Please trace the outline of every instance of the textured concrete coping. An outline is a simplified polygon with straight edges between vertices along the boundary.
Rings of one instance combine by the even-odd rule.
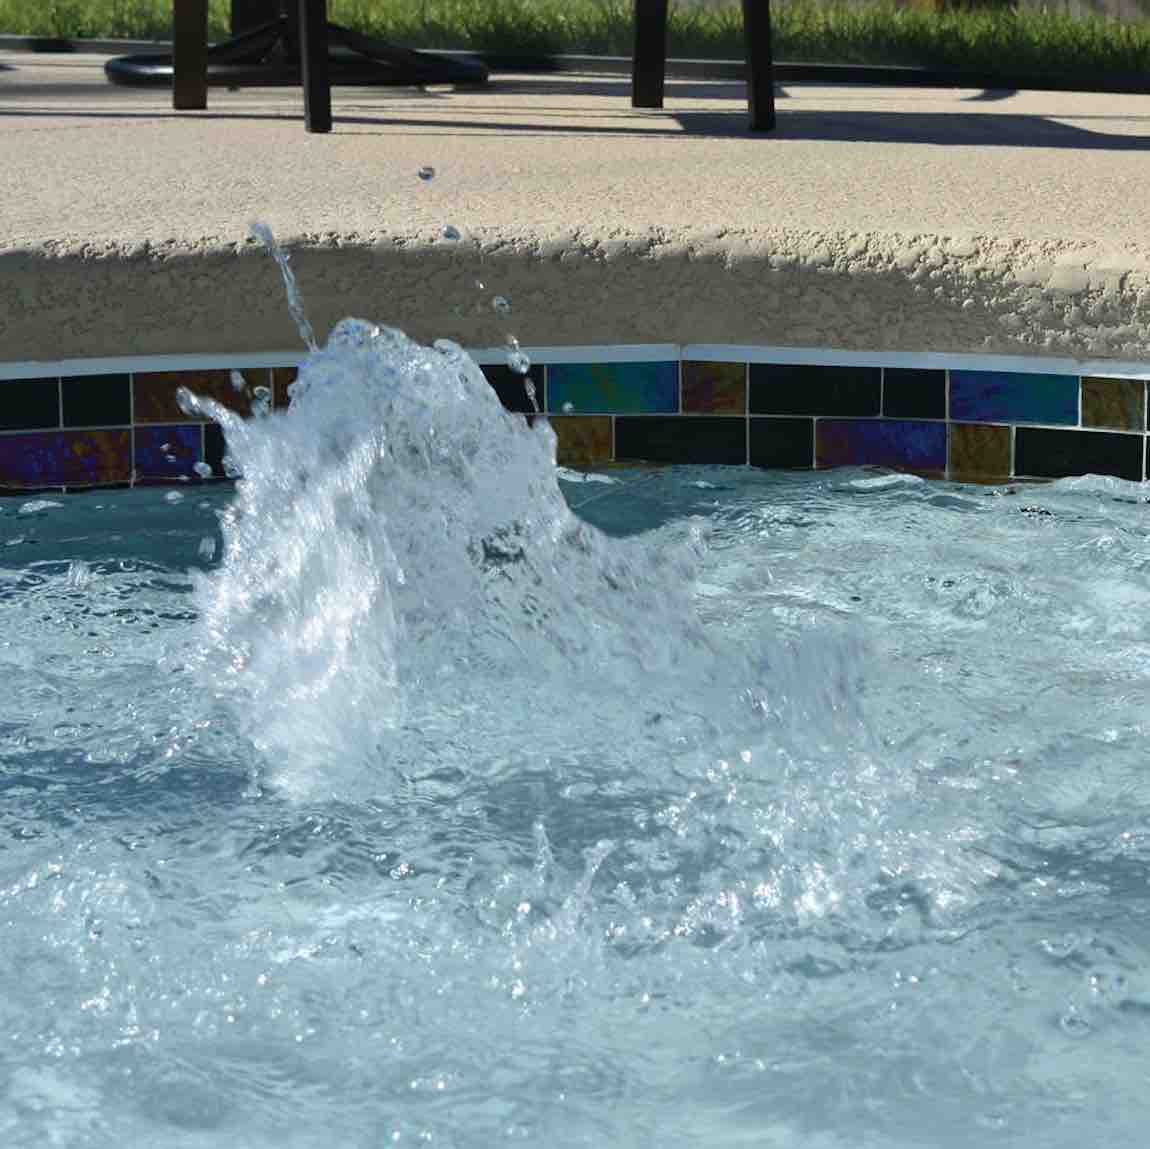
[[[670,81],[665,111],[633,111],[624,76],[498,76],[488,91],[336,88],[332,134],[305,135],[298,89],[211,90],[207,112],[173,114],[168,91],[113,87],[103,78],[103,55],[0,55],[0,361],[113,355],[280,350],[299,345],[275,265],[245,234],[250,220],[264,220],[289,248],[309,315],[320,334],[342,315],[357,314],[401,327],[417,338],[449,337],[471,346],[494,346],[512,331],[526,346],[656,342],[765,344],[870,350],[980,352],[1144,359],[1150,357],[1150,199],[1144,194],[1150,147],[1150,96],[788,86],[779,93],[777,133],[749,135],[742,84]],[[512,301],[509,315],[491,307],[496,294]]]

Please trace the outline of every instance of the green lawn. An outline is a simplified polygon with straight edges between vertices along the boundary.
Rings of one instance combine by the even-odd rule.
[[[783,61],[852,62],[1040,72],[1150,72],[1150,22],[1124,23],[1097,17],[1082,19],[1027,10],[989,9],[940,13],[895,7],[887,0],[863,8],[795,0],[772,11],[775,59]],[[632,4],[618,0],[329,0],[330,18],[354,28],[416,47],[469,48],[510,52],[563,52],[629,55],[632,47]],[[172,0],[0,0],[0,32],[28,35],[169,39]],[[667,46],[672,57],[742,58],[741,14],[737,2],[715,9],[673,8]],[[210,37],[220,39],[228,33],[229,0],[210,0]]]

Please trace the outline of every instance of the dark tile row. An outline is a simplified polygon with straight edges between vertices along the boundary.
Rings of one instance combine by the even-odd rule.
[[[747,464],[775,469],[870,465],[913,472],[931,477],[949,476],[961,479],[1001,479],[1016,476],[1055,478],[1089,473],[1113,475],[1134,481],[1143,480],[1143,453],[1150,450],[1150,441],[1142,434],[883,419],[817,419],[802,417],[583,416],[550,416],[558,441],[558,461],[570,466],[629,460],[674,464]]]
[[[528,376],[535,389],[534,404],[522,377],[499,365],[482,368],[505,407],[516,412],[548,411],[558,437],[560,462],[572,464],[622,460],[799,467],[870,464],[954,477],[1056,476],[1093,472],[1142,479],[1147,384],[1125,379],[950,370],[671,361],[533,366]],[[222,475],[223,436],[214,424],[181,411],[175,395],[181,385],[242,414],[250,411],[255,387],[271,387],[277,406],[285,406],[296,368],[260,368],[241,371],[238,388],[228,370],[102,375],[0,382],[0,486],[77,485],[111,482],[198,480],[195,464],[207,463],[215,476]],[[1059,430],[1057,425],[1115,430]]]
[[[529,374],[540,409],[557,414],[628,414],[767,415],[853,418],[882,416],[898,419],[1078,426],[1141,431],[1147,428],[1146,382],[1139,380],[1007,372],[684,361],[533,366]],[[181,385],[244,414],[249,410],[255,386],[272,386],[281,404],[294,368],[242,370],[243,388],[237,391],[227,370],[98,375],[0,382],[0,430],[34,430],[195,421],[180,410],[175,394]],[[504,403],[513,411],[534,411],[522,378],[501,365],[483,368]]]

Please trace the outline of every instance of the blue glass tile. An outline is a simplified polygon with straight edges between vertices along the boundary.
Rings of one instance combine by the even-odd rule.
[[[1030,374],[1007,372],[950,371],[950,418],[957,421],[1035,423],[1076,425],[1078,421],[1079,381],[1076,376],[1053,374]]]
[[[839,420],[819,419],[816,430],[816,457],[818,466],[855,465],[869,465],[929,471],[944,471],[946,464],[947,436],[945,423],[892,420]]]
[[[549,411],[555,413],[674,413],[678,411],[678,363],[673,362],[638,362],[587,364],[556,364],[547,366],[547,402]],[[572,406],[565,411],[568,402]]]
[[[43,486],[78,485],[127,481],[130,477],[130,431],[112,430],[45,432],[0,436],[0,486]]]
[[[134,467],[140,479],[156,478],[171,480],[183,477],[196,478],[194,464],[202,459],[202,429],[200,425],[184,425],[174,426],[150,425],[136,427],[134,431]]]

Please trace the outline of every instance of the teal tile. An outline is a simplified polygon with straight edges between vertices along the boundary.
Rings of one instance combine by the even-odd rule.
[[[674,413],[678,411],[678,363],[672,362],[635,362],[592,364],[554,364],[547,367],[547,409],[555,414],[616,413]]]
[[[963,422],[1037,423],[1074,425],[1078,423],[1079,377],[1068,375],[970,371],[950,371],[950,419]]]

